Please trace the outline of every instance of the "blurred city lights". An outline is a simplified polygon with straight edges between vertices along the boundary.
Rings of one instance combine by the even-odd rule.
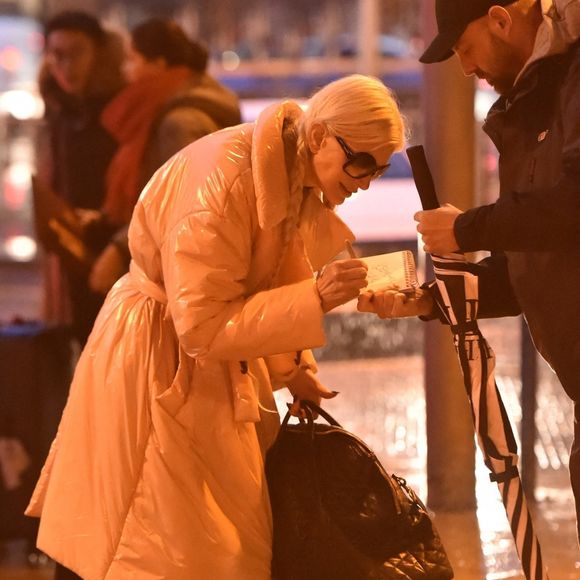
[[[0,51],[0,67],[10,72],[13,72],[17,70],[21,67],[23,62],[23,58],[22,54],[16,47],[12,46],[8,46]]]
[[[0,94],[0,114],[8,114],[18,120],[22,121],[41,118],[44,113],[44,106],[41,98],[30,91],[19,89],[10,90]]]
[[[229,50],[222,53],[222,67],[227,71],[233,71],[239,68],[240,63],[240,59],[237,53]]]
[[[20,163],[14,163],[7,168],[4,175],[3,200],[6,208],[12,210],[17,211],[23,208],[28,197],[30,182],[31,168],[30,163],[22,162]]]
[[[28,236],[22,235],[9,237],[4,241],[4,253],[12,260],[20,262],[30,261],[36,256],[37,250],[37,245],[34,239]]]

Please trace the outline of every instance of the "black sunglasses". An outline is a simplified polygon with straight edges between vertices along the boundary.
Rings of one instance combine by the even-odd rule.
[[[375,159],[370,153],[364,152],[353,152],[350,148],[340,136],[334,136],[346,155],[347,159],[343,166],[344,173],[355,179],[360,179],[371,176],[372,179],[376,179],[385,173],[390,166],[390,162],[384,165],[378,165]]]

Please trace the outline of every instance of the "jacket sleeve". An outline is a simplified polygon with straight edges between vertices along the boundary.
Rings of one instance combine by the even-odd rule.
[[[252,258],[252,231],[250,202],[241,190],[241,180],[237,180],[224,209],[217,208],[211,202],[187,216],[174,226],[162,250],[163,272],[169,307],[180,342],[189,356],[200,358],[216,358],[228,360],[245,360],[321,346],[324,342],[323,315],[314,280],[310,279],[250,295],[246,293],[246,281]]]
[[[517,316],[522,312],[515,296],[509,279],[506,256],[502,253],[495,252],[489,257],[473,265],[474,270],[478,278],[478,292],[479,298],[478,319]],[[429,315],[419,317],[426,321],[437,319],[446,324],[448,323],[444,314],[437,305],[442,300],[436,282],[432,281],[421,286],[431,293],[434,303],[434,307]]]
[[[506,256],[502,253],[493,253],[491,256],[482,260],[476,264],[478,280],[479,300],[478,318],[492,318],[508,316],[515,316],[522,313],[512,288],[509,277]]]
[[[511,192],[502,195],[498,201],[492,204],[471,209],[460,215],[455,222],[454,233],[460,249],[465,252],[482,250],[517,251],[567,251],[580,248],[580,238],[578,234],[580,221],[580,173],[576,174],[564,174],[555,187],[525,193]],[[580,154],[574,163],[580,168]]]
[[[496,203],[472,209],[459,216],[455,224],[455,235],[461,251],[490,250],[513,251],[552,251],[576,249],[580,248],[579,227],[580,223],[580,113],[580,59],[576,59],[568,75],[565,88],[560,98],[563,122],[562,172],[555,186],[524,193],[504,192]]]

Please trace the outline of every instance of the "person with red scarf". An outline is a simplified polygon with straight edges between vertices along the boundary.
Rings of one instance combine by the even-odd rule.
[[[237,96],[206,73],[208,54],[205,48],[188,38],[179,25],[169,19],[151,18],[132,30],[125,68],[128,85],[108,105],[102,113],[102,124],[118,143],[118,149],[108,169],[106,195],[102,211],[106,220],[121,229],[97,260],[90,275],[89,282],[93,290],[104,294],[127,269],[128,255],[126,228],[140,192],[157,168],[183,147],[210,132],[242,122]]]

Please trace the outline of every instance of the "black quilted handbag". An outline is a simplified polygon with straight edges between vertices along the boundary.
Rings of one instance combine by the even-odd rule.
[[[453,578],[453,572],[439,537],[423,504],[402,478],[388,475],[374,454],[363,441],[342,428],[327,412],[310,402],[302,402],[307,417],[298,424],[289,424],[290,413],[286,415],[277,439],[266,457],[266,471],[273,514],[274,529],[272,575],[274,580],[444,580]],[[326,419],[329,425],[314,422],[312,413],[317,413]]]

